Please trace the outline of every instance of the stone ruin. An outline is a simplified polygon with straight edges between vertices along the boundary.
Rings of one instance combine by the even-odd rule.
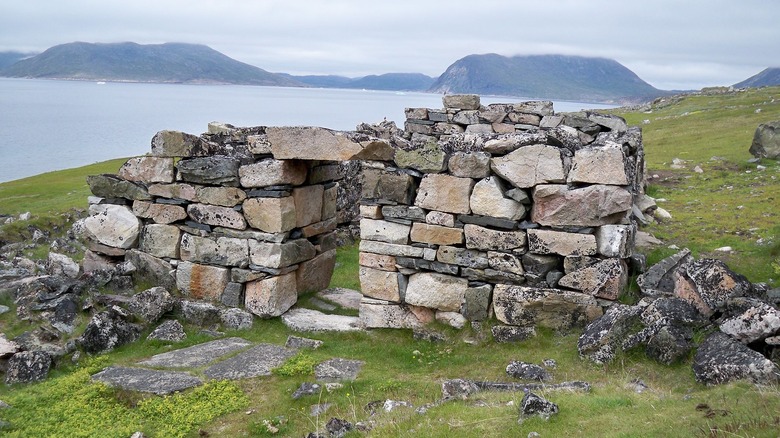
[[[403,131],[390,122],[359,126],[355,132],[342,132],[312,127],[235,127],[213,122],[202,136],[162,130],[153,137],[150,155],[129,159],[115,175],[90,175],[90,215],[76,227],[88,238],[85,271],[131,261],[137,276],[191,298],[242,307],[262,318],[278,317],[290,309],[301,294],[327,288],[334,268],[338,225],[357,220],[355,208],[359,203],[360,241],[361,323],[366,327],[416,328],[436,320],[458,327],[495,316],[502,324],[492,329],[497,340],[527,337],[536,325],[562,329],[585,325],[603,314],[627,288],[636,224],[631,210],[643,190],[643,148],[640,128],[628,127],[621,117],[588,112],[555,115],[551,101],[481,105],[477,95],[444,95],[444,109],[408,108]]]

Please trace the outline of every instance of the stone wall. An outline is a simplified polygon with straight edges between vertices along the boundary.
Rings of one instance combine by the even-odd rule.
[[[444,96],[444,109],[409,108],[403,132],[390,123],[362,125],[354,133],[304,127],[264,127],[240,128],[214,123],[202,137],[164,130],[153,137],[151,155],[130,159],[116,175],[92,175],[88,181],[94,195],[89,216],[78,225],[91,243],[86,259],[104,263],[131,262],[136,276],[194,297],[244,307],[262,317],[277,317],[295,304],[298,294],[327,287],[335,261],[335,227],[353,219],[355,202],[337,202],[337,197],[356,199],[360,190],[360,277],[362,288],[361,321],[368,327],[416,327],[436,319],[457,326],[495,316],[505,325],[493,332],[510,336],[537,325],[565,328],[592,320],[626,289],[635,226],[630,215],[635,198],[641,191],[643,152],[640,132],[617,117],[592,113],[554,114],[551,101],[481,106],[478,96]]]

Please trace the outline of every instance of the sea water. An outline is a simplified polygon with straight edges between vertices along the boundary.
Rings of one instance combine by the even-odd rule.
[[[75,167],[116,158],[142,155],[150,151],[150,140],[159,130],[176,130],[196,134],[206,131],[209,122],[217,121],[239,126],[319,126],[340,130],[353,130],[361,122],[375,123],[385,119],[394,121],[403,129],[404,107],[442,108],[441,95],[428,93],[335,89],[272,87],[232,85],[198,85],[131,83],[20,79],[0,78],[0,183],[46,172]],[[605,105],[555,101],[555,112],[609,108]],[[518,102],[531,99],[489,96],[481,99],[483,104]]]

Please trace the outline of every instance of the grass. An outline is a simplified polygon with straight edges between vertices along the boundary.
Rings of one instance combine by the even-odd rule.
[[[695,383],[689,359],[669,367],[649,361],[641,351],[626,352],[610,365],[598,366],[579,358],[576,348],[578,333],[555,333],[541,329],[538,336],[519,344],[496,344],[486,328],[460,330],[437,326],[448,338],[440,344],[414,340],[409,330],[375,330],[357,333],[314,333],[307,336],[325,341],[320,349],[302,352],[268,377],[215,384],[167,398],[124,393],[89,381],[89,375],[107,364],[132,365],[144,357],[209,340],[194,327],[187,327],[188,339],[176,345],[158,341],[140,341],[100,357],[83,359],[81,365],[67,365],[69,358],[44,383],[0,387],[0,398],[14,407],[0,411],[0,418],[14,425],[0,431],[5,436],[126,436],[138,429],[152,436],[301,436],[324,427],[330,417],[373,423],[372,437],[446,437],[525,436],[534,431],[544,436],[687,437],[776,436],[780,425],[780,388],[758,387],[744,382],[708,387]],[[780,270],[780,228],[774,206],[780,193],[780,166],[765,159],[763,172],[747,162],[752,133],[758,123],[780,117],[778,103],[771,101],[780,88],[769,88],[720,96],[690,96],[672,105],[656,105],[651,112],[621,112],[634,125],[650,120],[643,128],[649,175],[660,175],[650,180],[648,194],[668,200],[660,205],[671,212],[674,220],[647,228],[667,243],[647,254],[651,264],[677,251],[666,246],[690,247],[697,256],[716,256],[753,281],[775,282]],[[488,392],[430,407],[425,415],[408,409],[370,414],[367,405],[387,399],[406,400],[418,407],[439,400],[441,380],[452,378],[506,381],[505,367],[512,359],[536,363],[552,358],[558,363],[553,373],[555,381],[584,380],[593,385],[590,393],[547,392],[543,394],[561,408],[549,421],[533,418],[518,424],[518,407],[523,393]],[[60,213],[86,204],[85,174],[113,172],[123,160],[67,171],[68,179],[53,173],[0,185],[0,214],[28,211],[39,217],[57,218]],[[301,383],[314,381],[310,365],[335,357],[361,360],[366,363],[356,381],[293,401],[291,395]],[[337,266],[331,286],[359,289],[357,245],[338,249]],[[257,320],[252,331],[226,333],[256,342],[284,343],[290,332],[279,320]],[[25,326],[7,315],[0,316],[3,331],[19,332]],[[7,235],[23,235],[28,227],[18,223],[0,228]],[[311,405],[331,404],[325,414],[310,416]],[[641,379],[650,389],[638,394],[630,386],[633,380]],[[669,166],[675,157],[687,160],[686,169],[674,170]],[[733,246],[735,254],[713,252],[719,246]],[[8,298],[0,296],[0,303],[13,305]],[[350,432],[347,436],[362,436],[362,432]],[[698,164],[704,173],[691,171]],[[64,229],[68,221],[54,224]]]

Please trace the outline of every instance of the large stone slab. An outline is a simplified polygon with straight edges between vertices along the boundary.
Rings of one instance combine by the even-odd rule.
[[[713,259],[701,259],[692,261],[684,266],[684,270],[677,274],[674,290],[674,294],[694,305],[703,315],[710,316],[727,303],[729,299],[736,297],[749,296],[752,291],[752,284],[743,276],[732,271],[722,261]]]
[[[98,243],[111,247],[125,249],[135,247],[141,231],[141,223],[128,207],[110,204],[89,206],[90,216],[79,221],[73,226],[77,231],[82,233],[88,238]]]
[[[532,145],[521,147],[502,157],[491,158],[491,169],[514,186],[520,188],[527,188],[542,184],[564,182],[566,177],[560,150],[556,147],[544,145]]]
[[[204,186],[202,187],[197,187],[196,195],[198,200],[202,203],[227,207],[232,207],[239,204],[246,199],[247,196],[245,191],[235,187],[212,187]]]
[[[706,384],[721,384],[736,380],[747,379],[760,384],[776,384],[780,379],[780,369],[770,360],[736,340],[721,332],[714,332],[706,338],[698,348],[693,360],[693,370],[697,381]]]
[[[359,312],[360,323],[367,328],[418,328],[422,327],[423,323],[414,311],[414,306],[392,303],[385,301],[368,298],[364,298],[360,303]],[[433,318],[433,313],[429,310],[431,321]]]
[[[376,220],[364,218],[360,222],[360,238],[364,240],[378,241],[387,243],[404,245],[409,242],[410,226],[408,225],[382,220]]]
[[[134,200],[149,200],[152,198],[143,184],[125,180],[113,175],[104,174],[102,175],[91,175],[87,177],[87,183],[90,187],[90,191],[96,196],[106,198],[122,198]]]
[[[122,165],[118,172],[118,176],[129,181],[139,181],[149,183],[172,183],[174,180],[174,162],[173,158],[158,157],[152,156],[132,157]]]
[[[280,160],[268,159],[255,163],[241,166],[238,170],[241,186],[246,187],[264,187],[276,185],[300,185],[305,182],[307,175],[307,166],[303,162],[295,160]]]
[[[187,208],[187,214],[195,221],[204,224],[235,229],[243,230],[247,227],[245,218],[241,213],[231,208],[201,204],[190,204]]]
[[[585,267],[570,273],[561,278],[558,283],[559,286],[577,290],[587,294],[611,300],[616,300],[620,295],[624,293],[628,285],[628,270],[626,264],[620,259],[614,258],[610,258],[590,266]]]
[[[239,178],[238,174],[240,163],[239,159],[221,155],[213,155],[213,156],[190,158],[179,161],[176,165],[179,177],[182,181],[201,184],[232,186],[238,186]]]
[[[298,291],[299,294],[310,292],[317,292],[326,289],[330,283],[331,278],[335,267],[336,259],[336,250],[334,249],[318,255],[312,259],[301,263],[299,267],[295,272]]]
[[[227,379],[232,380],[271,375],[271,370],[282,365],[288,359],[296,354],[297,350],[271,344],[263,343],[251,348],[231,358],[211,366],[204,371],[204,374],[211,379]]]
[[[151,150],[153,155],[165,157],[189,157],[210,155],[211,151],[207,142],[197,136],[179,131],[164,130],[156,133],[151,142]]]
[[[392,244],[381,242],[366,240],[361,240],[359,246],[359,251],[364,252],[387,255],[393,256],[414,257],[422,258],[425,252],[423,248],[409,246],[407,245]]]
[[[155,203],[146,201],[133,201],[133,213],[139,217],[151,219],[158,224],[169,224],[187,218],[187,214],[183,206]]]
[[[361,160],[392,161],[394,150],[387,140],[349,132],[343,132],[317,127],[267,127],[266,133],[274,158],[281,160],[288,160],[293,159],[334,161]]]
[[[291,308],[297,302],[298,292],[297,294],[296,274],[294,272],[266,279],[248,282],[245,287],[245,306],[247,310],[262,318],[273,318],[281,315]]]
[[[495,177],[488,177],[477,182],[473,189],[470,199],[470,206],[473,214],[486,216],[503,218],[513,220],[521,220],[525,215],[526,211],[524,206],[520,203],[506,196],[507,188],[501,180]]]
[[[198,299],[203,299],[213,301],[219,301],[222,293],[230,280],[229,269],[221,267],[199,264],[186,261],[180,261],[176,271],[176,285],[179,290],[191,297]]]
[[[418,190],[414,205],[428,209],[452,213],[467,214],[471,212],[469,201],[474,182],[471,178],[461,178],[448,175],[438,174],[429,174],[423,177]]]
[[[252,345],[250,342],[237,337],[219,339],[172,351],[155,355],[148,359],[138,362],[139,365],[151,367],[168,368],[193,368],[205,366],[223,357],[245,349]]]
[[[359,277],[361,285],[361,291],[366,296],[392,302],[401,302],[405,287],[405,278],[401,273],[369,268],[362,266],[359,269]]]
[[[292,330],[300,332],[311,332],[334,331],[340,332],[361,330],[362,325],[358,317],[333,314],[325,314],[316,310],[301,308],[293,308],[281,316],[282,322]]]
[[[384,170],[371,168],[367,168],[363,170],[361,177],[361,197],[365,199],[373,199],[394,202],[401,204],[410,204],[414,196],[415,190],[415,185],[414,180],[410,175],[390,172]]]
[[[15,354],[8,360],[5,371],[5,384],[37,382],[43,380],[47,377],[52,364],[52,359],[49,353],[42,351],[22,351]]]
[[[506,324],[528,327],[540,326],[560,330],[564,330],[574,327],[583,327],[603,314],[602,309],[594,297],[580,293],[556,289],[538,288],[498,284],[493,288],[493,308],[497,319]]]
[[[249,262],[249,246],[247,240],[227,237],[210,238],[197,236],[185,233],[181,239],[180,254],[182,260],[197,263],[201,263],[224,266],[248,267]]]
[[[567,185],[540,185],[534,190],[533,197],[534,204],[532,209],[531,220],[545,226],[597,226],[620,223],[632,209],[633,197],[629,191],[621,187],[602,185],[594,185],[572,190]]]
[[[302,227],[322,221],[322,210],[324,189],[322,185],[311,185],[313,186],[298,187],[292,190],[292,195],[295,205],[296,223],[296,227]]]
[[[92,380],[98,381],[113,387],[117,387],[124,390],[151,393],[159,395],[166,395],[185,390],[202,384],[203,383],[200,379],[185,372],[162,371],[128,367],[112,366],[92,376]]]
[[[340,358],[334,358],[325,361],[315,366],[315,376],[318,381],[341,381],[345,380],[354,381],[363,366],[364,362],[356,360],[352,360]]]
[[[277,243],[249,241],[249,251],[250,261],[256,265],[272,268],[281,268],[293,265],[313,258],[316,254],[316,250],[313,244],[306,239],[296,239],[281,243]]]
[[[256,228],[269,233],[279,233],[289,231],[296,227],[296,213],[295,202],[292,196],[277,198],[254,198],[244,201],[243,206],[245,218],[251,227]]]
[[[471,224],[465,224],[464,230],[466,245],[467,249],[508,251],[517,250],[523,250],[526,240],[526,232],[521,230],[517,231],[500,231]]]
[[[148,193],[153,196],[171,199],[178,199],[187,200],[193,202],[198,202],[196,189],[194,185],[183,183],[173,183],[171,184],[151,184],[148,188]]]
[[[443,108],[469,110],[478,110],[480,107],[480,96],[475,94],[446,94],[442,96]]]
[[[527,232],[529,252],[539,254],[556,254],[566,256],[596,255],[597,251],[596,239],[594,235],[564,232],[538,229],[529,229]]]
[[[418,273],[409,277],[409,282],[406,291],[405,302],[411,305],[432,308],[443,311],[460,311],[461,307],[465,300],[465,294],[468,287],[468,279],[435,273]]]
[[[414,223],[411,228],[410,237],[413,242],[425,243],[435,245],[458,245],[463,243],[464,235],[462,229],[429,224],[418,223]]]
[[[575,152],[571,168],[568,175],[568,183],[585,183],[615,185],[628,185],[629,181],[626,158],[621,145],[610,141],[607,145],[599,146],[592,146],[580,149]]]

